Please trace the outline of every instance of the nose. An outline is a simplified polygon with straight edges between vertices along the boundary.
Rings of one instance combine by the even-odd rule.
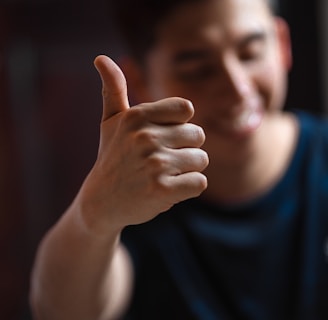
[[[221,67],[221,70],[219,82],[221,98],[226,97],[232,103],[236,103],[240,102],[250,95],[251,89],[251,82],[245,66],[237,59],[233,57],[228,57],[223,60]]]

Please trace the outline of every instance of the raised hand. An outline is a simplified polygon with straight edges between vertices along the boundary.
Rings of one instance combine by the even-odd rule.
[[[206,177],[201,173],[208,164],[208,156],[200,147],[204,143],[205,137],[203,130],[199,127],[188,122],[192,118],[194,111],[191,102],[182,98],[168,98],[156,102],[141,104],[130,108],[127,95],[127,89],[125,77],[120,69],[112,60],[105,56],[98,56],[95,61],[95,65],[102,79],[103,91],[103,112],[99,150],[97,160],[83,186],[80,196],[80,200],[86,220],[98,232],[106,232],[106,228],[122,228],[127,225],[140,223],[150,220],[176,203],[191,197],[196,197],[207,187]]]

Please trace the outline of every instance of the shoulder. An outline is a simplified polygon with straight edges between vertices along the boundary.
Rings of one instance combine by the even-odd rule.
[[[317,194],[324,195],[324,202],[327,203],[326,198],[328,195],[328,121],[326,117],[322,117],[301,111],[296,113],[299,122],[300,130],[298,149],[296,156],[299,160],[301,164],[300,168],[302,177],[306,176],[307,178],[309,188],[312,190],[316,189]]]
[[[298,110],[293,111],[293,112],[296,117],[297,118],[300,125],[300,129],[308,134],[320,133],[327,136],[328,134],[328,118],[325,116],[321,116],[316,114],[312,114],[304,111]]]
[[[321,156],[327,154],[328,158],[328,119],[327,117],[309,113],[304,111],[298,110],[294,110],[293,112],[298,122],[299,128],[299,138],[298,144],[307,150],[307,151],[312,153],[315,150],[319,151]]]

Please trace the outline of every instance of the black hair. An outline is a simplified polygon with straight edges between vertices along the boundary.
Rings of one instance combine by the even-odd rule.
[[[155,44],[156,38],[156,34],[158,27],[165,18],[177,7],[185,3],[190,3],[203,0],[108,0],[108,5],[111,20],[114,24],[113,27],[121,43],[126,51],[140,62],[143,62],[145,54]]]
[[[146,54],[155,43],[157,30],[162,21],[173,11],[179,6],[184,4],[205,1],[209,0],[107,0],[111,19],[116,34],[118,35],[119,41],[126,51],[139,62],[143,62]],[[273,11],[277,0],[265,0]]]

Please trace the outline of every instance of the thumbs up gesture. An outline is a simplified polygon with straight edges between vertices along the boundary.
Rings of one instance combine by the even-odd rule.
[[[194,112],[191,102],[182,98],[168,98],[155,102],[142,104],[130,107],[127,94],[127,84],[122,71],[111,59],[105,56],[98,56],[94,62],[102,80],[103,109],[98,156],[96,161],[80,192],[79,198],[85,217],[98,232],[106,232],[107,227],[121,229],[128,225],[141,223],[149,220],[179,202],[185,199],[198,196],[207,186],[207,178],[201,173],[208,164],[208,157],[205,151],[200,149],[206,138],[201,128],[189,122]]]

